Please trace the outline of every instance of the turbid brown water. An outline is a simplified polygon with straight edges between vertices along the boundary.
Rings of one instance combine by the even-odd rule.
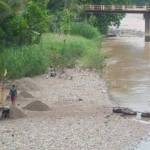
[[[150,43],[145,43],[144,36],[138,37],[140,35],[135,36],[137,31],[144,32],[144,21],[142,15],[128,15],[122,22],[120,29],[120,33],[125,31],[125,36],[112,38],[108,38],[103,42],[103,47],[111,57],[108,59],[107,66],[105,70],[104,76],[109,86],[109,93],[114,104],[127,107],[141,111],[150,111]],[[140,144],[133,148],[130,149],[141,150],[150,150],[150,136],[144,140]],[[133,30],[134,36],[128,35],[127,31],[129,30],[131,35]]]
[[[103,49],[105,49],[110,56],[111,56],[107,63],[107,66],[105,72],[105,77],[108,82],[109,86],[109,90],[111,98],[114,103],[122,106],[126,106],[140,111],[144,111],[149,110],[150,112],[150,43],[145,43],[144,38],[145,37],[134,37],[130,36],[128,37],[121,37],[109,38],[104,41],[103,45]],[[141,17],[140,15],[140,18],[135,19],[141,21],[141,25],[143,26],[143,21]],[[129,22],[128,27],[130,30],[130,25],[131,23],[133,29],[133,22]],[[131,17],[129,17],[129,21],[131,21]],[[126,20],[127,22],[128,18],[127,16]],[[126,23],[126,28],[124,29],[127,29],[127,25]],[[134,24],[136,24],[135,20]]]
[[[105,40],[103,46],[111,56],[111,60],[108,60],[108,65],[105,72],[105,77],[107,80],[109,84],[109,90],[113,101],[118,104],[124,106],[132,107],[132,108],[140,110],[150,110],[150,44],[146,43],[144,43],[144,39],[143,38],[123,37],[117,37],[119,38],[109,39]]]

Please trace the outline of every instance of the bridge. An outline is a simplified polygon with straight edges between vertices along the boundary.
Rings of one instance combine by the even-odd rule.
[[[135,5],[86,5],[85,7],[85,11],[89,13],[139,13],[144,14],[145,22],[145,40],[146,42],[150,42],[150,5],[139,6]]]

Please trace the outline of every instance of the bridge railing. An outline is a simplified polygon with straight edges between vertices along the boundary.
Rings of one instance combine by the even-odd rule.
[[[85,8],[85,10],[98,11],[113,11],[117,10],[124,11],[150,11],[150,5],[145,5],[141,6],[137,5],[86,5]]]

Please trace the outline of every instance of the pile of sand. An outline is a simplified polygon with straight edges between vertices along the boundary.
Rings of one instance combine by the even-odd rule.
[[[17,86],[17,89],[23,91],[21,90],[26,91],[31,90],[36,91],[40,90],[39,89],[36,83],[30,78],[22,78],[24,79],[17,80],[15,81]]]
[[[49,106],[45,104],[40,101],[36,101],[32,102],[23,108],[31,111],[49,111],[50,110]]]
[[[10,108],[10,112],[9,117],[13,119],[15,119],[22,118],[26,116],[21,110],[14,106],[11,106]]]
[[[28,98],[34,98],[31,94],[25,91],[23,91],[19,93],[19,97]]]

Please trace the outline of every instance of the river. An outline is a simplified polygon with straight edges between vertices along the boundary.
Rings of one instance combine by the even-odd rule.
[[[110,56],[110,59],[108,59],[107,66],[104,74],[106,80],[109,85],[109,92],[111,99],[112,100],[114,104],[127,107],[132,108],[139,111],[150,111],[150,45],[149,43],[145,43],[143,34],[138,34],[139,32],[143,33],[144,31],[144,19],[142,15],[138,14],[127,14],[125,18],[122,20],[121,25],[118,30],[123,33],[121,36],[114,37],[105,39],[102,46]],[[137,32],[137,37],[136,35]]]
[[[144,38],[144,34],[139,34],[139,33],[144,33],[144,28],[145,28],[143,16],[138,14],[127,14],[125,18],[122,21],[119,29],[112,29],[119,31],[119,36],[111,38],[106,38],[102,44],[102,48],[106,50],[106,51],[110,57],[107,62],[107,65],[104,74],[104,76],[108,84],[110,97],[113,103],[116,105],[128,107],[138,111],[150,111],[150,43],[145,43]],[[150,137],[144,140],[137,146],[136,150],[150,150]]]

